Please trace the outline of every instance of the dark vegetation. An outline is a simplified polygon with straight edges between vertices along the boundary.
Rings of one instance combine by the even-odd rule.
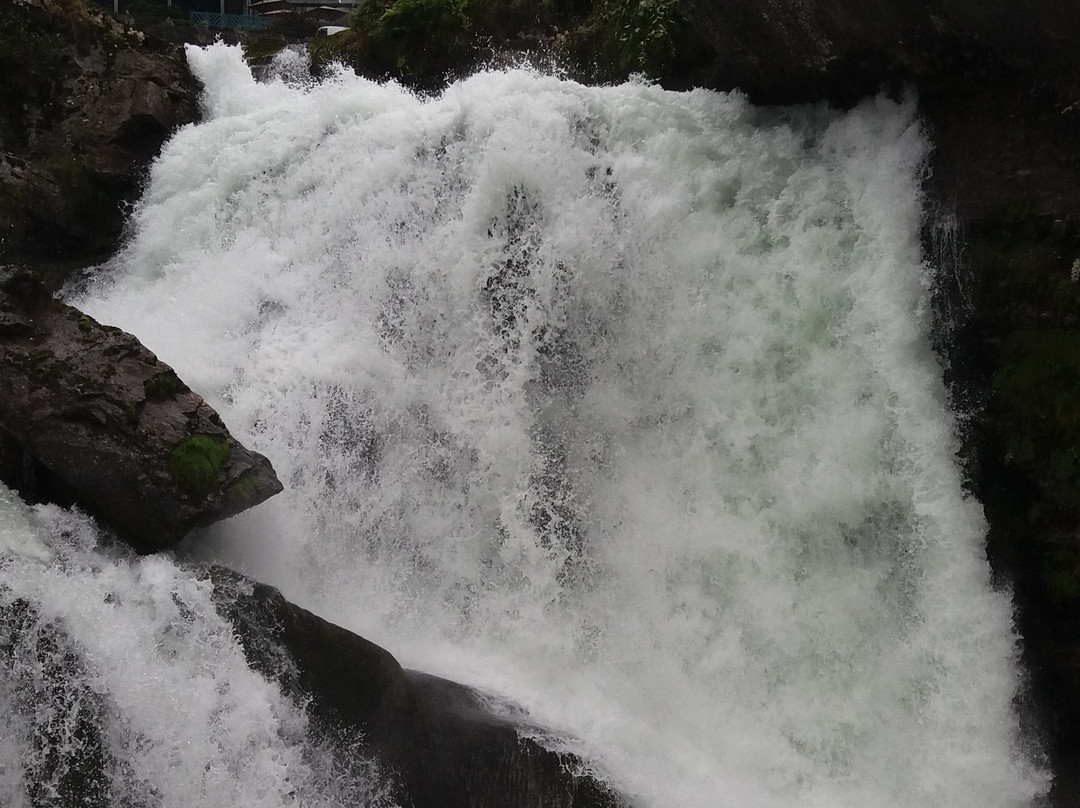
[[[680,10],[677,0],[547,0],[370,0],[350,15],[348,32],[314,42],[310,47],[317,65],[339,60],[365,75],[396,80],[423,91],[437,91],[449,80],[484,65],[517,62],[524,56],[543,64],[557,64],[571,76],[586,82],[617,82],[635,73],[676,86],[687,86],[696,69],[708,63],[711,50]]]

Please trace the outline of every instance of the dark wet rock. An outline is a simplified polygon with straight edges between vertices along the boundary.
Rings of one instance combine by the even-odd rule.
[[[313,714],[329,731],[360,727],[369,743],[391,757],[402,757],[409,726],[415,719],[415,706],[401,666],[388,651],[287,601],[278,590],[223,567],[209,567],[207,572],[214,585],[214,599],[220,613],[232,623],[251,667],[280,685],[286,694],[299,703],[310,703]]]
[[[938,308],[946,322],[940,350],[947,363],[946,378],[962,411],[964,455],[969,483],[982,504],[990,525],[986,549],[998,582],[1013,592],[1027,678],[1021,717],[1029,721],[1051,757],[1055,774],[1051,806],[1072,806],[1080,784],[1080,580],[1080,407],[1080,232],[1077,221],[1030,213],[1020,204],[1002,219],[957,219],[952,259],[940,262]]]
[[[72,264],[87,263],[113,252],[123,229],[126,209],[135,200],[147,166],[173,131],[196,117],[198,89],[177,46],[168,46],[120,23],[83,3],[57,0],[8,0],[0,5],[0,189],[0,262],[30,261],[50,265],[57,286]]]
[[[286,601],[278,591],[220,567],[209,568],[219,610],[233,624],[251,666],[280,685],[289,696],[307,706],[318,730],[333,748],[349,748],[359,736],[362,751],[375,756],[383,772],[395,779],[398,798],[413,808],[623,808],[625,801],[596,779],[584,773],[582,762],[573,755],[554,753],[533,738],[543,735],[529,725],[521,711],[458,683],[414,671],[407,671],[385,650]]]
[[[572,754],[552,752],[532,736],[557,737],[537,731],[519,711],[515,720],[513,705],[501,704],[498,716],[491,709],[499,702],[470,687],[416,671],[405,672],[418,708],[416,744],[411,791],[416,808],[605,808],[625,808],[627,802],[600,781],[581,772],[581,761]]]
[[[720,89],[738,88],[762,103],[797,103],[827,100],[846,105],[886,88],[907,82],[922,86],[941,81],[994,81],[997,72],[1047,76],[1075,75],[1080,62],[1080,8],[1076,4],[1045,0],[1021,4],[1008,0],[929,0],[920,4],[896,0],[751,0],[679,0],[685,14],[712,45],[716,53],[707,84]]]
[[[104,522],[141,553],[172,546],[193,528],[204,526],[247,509],[282,490],[268,460],[236,443],[212,408],[131,335],[100,323],[55,299],[30,274],[11,272],[0,276],[0,467],[4,480],[30,501],[77,503]]]

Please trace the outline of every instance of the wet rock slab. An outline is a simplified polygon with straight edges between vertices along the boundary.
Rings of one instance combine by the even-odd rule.
[[[417,808],[628,808],[625,798],[585,771],[584,762],[572,754],[552,751],[535,738],[553,736],[532,726],[521,710],[467,686],[421,672],[404,670],[388,651],[287,601],[278,590],[221,567],[209,567],[205,572],[212,581],[218,612],[232,623],[250,666],[278,684],[295,702],[306,705],[319,733],[336,749],[350,749],[354,738],[361,738],[363,752],[376,758],[382,771],[396,781],[396,795],[401,804]]]
[[[267,459],[235,441],[215,411],[135,339],[52,298],[29,274],[0,268],[0,478],[29,500],[77,504],[112,528],[139,552],[153,552],[175,544],[191,530],[237,514],[283,489]]]

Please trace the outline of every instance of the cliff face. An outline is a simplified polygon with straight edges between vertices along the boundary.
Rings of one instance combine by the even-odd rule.
[[[794,103],[824,99],[850,103],[890,83],[953,84],[959,79],[988,80],[996,69],[1057,81],[1068,72],[1075,75],[1078,62],[1076,47],[1080,26],[1080,6],[1057,0],[1039,0],[1023,4],[1010,0],[927,0],[918,3],[893,0],[744,0],[734,3],[711,0],[679,0],[684,13],[715,48],[717,55],[709,70],[710,84],[722,88],[738,87],[764,103]]]
[[[55,287],[67,267],[103,258],[114,250],[123,228],[126,207],[136,199],[144,171],[166,138],[180,125],[196,118],[198,91],[178,48],[162,45],[75,0],[10,0],[0,5],[0,145],[0,263],[35,262],[45,280]]]

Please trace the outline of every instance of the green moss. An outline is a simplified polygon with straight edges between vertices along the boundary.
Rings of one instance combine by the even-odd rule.
[[[92,318],[87,315],[83,315],[79,317],[77,324],[80,331],[89,332],[92,328],[94,322]]]
[[[250,502],[256,495],[258,488],[257,475],[251,471],[245,471],[227,488],[227,499],[230,504],[237,505],[243,505]]]
[[[65,377],[72,372],[72,366],[70,362],[57,356],[50,348],[35,348],[25,355],[19,363],[23,366],[30,377],[40,384],[52,384]]]
[[[169,369],[158,373],[143,382],[144,392],[148,399],[161,400],[169,398],[188,389],[186,385],[180,380],[172,369]]]
[[[180,442],[172,451],[169,461],[169,469],[174,480],[184,492],[194,497],[203,497],[208,493],[230,453],[228,441],[224,437],[202,434],[195,434]]]
[[[125,421],[129,426],[133,428],[137,427],[141,418],[144,402],[133,402],[124,407],[124,415]]]
[[[35,348],[27,355],[32,365],[40,367],[50,363],[55,359],[55,354],[50,348]]]

